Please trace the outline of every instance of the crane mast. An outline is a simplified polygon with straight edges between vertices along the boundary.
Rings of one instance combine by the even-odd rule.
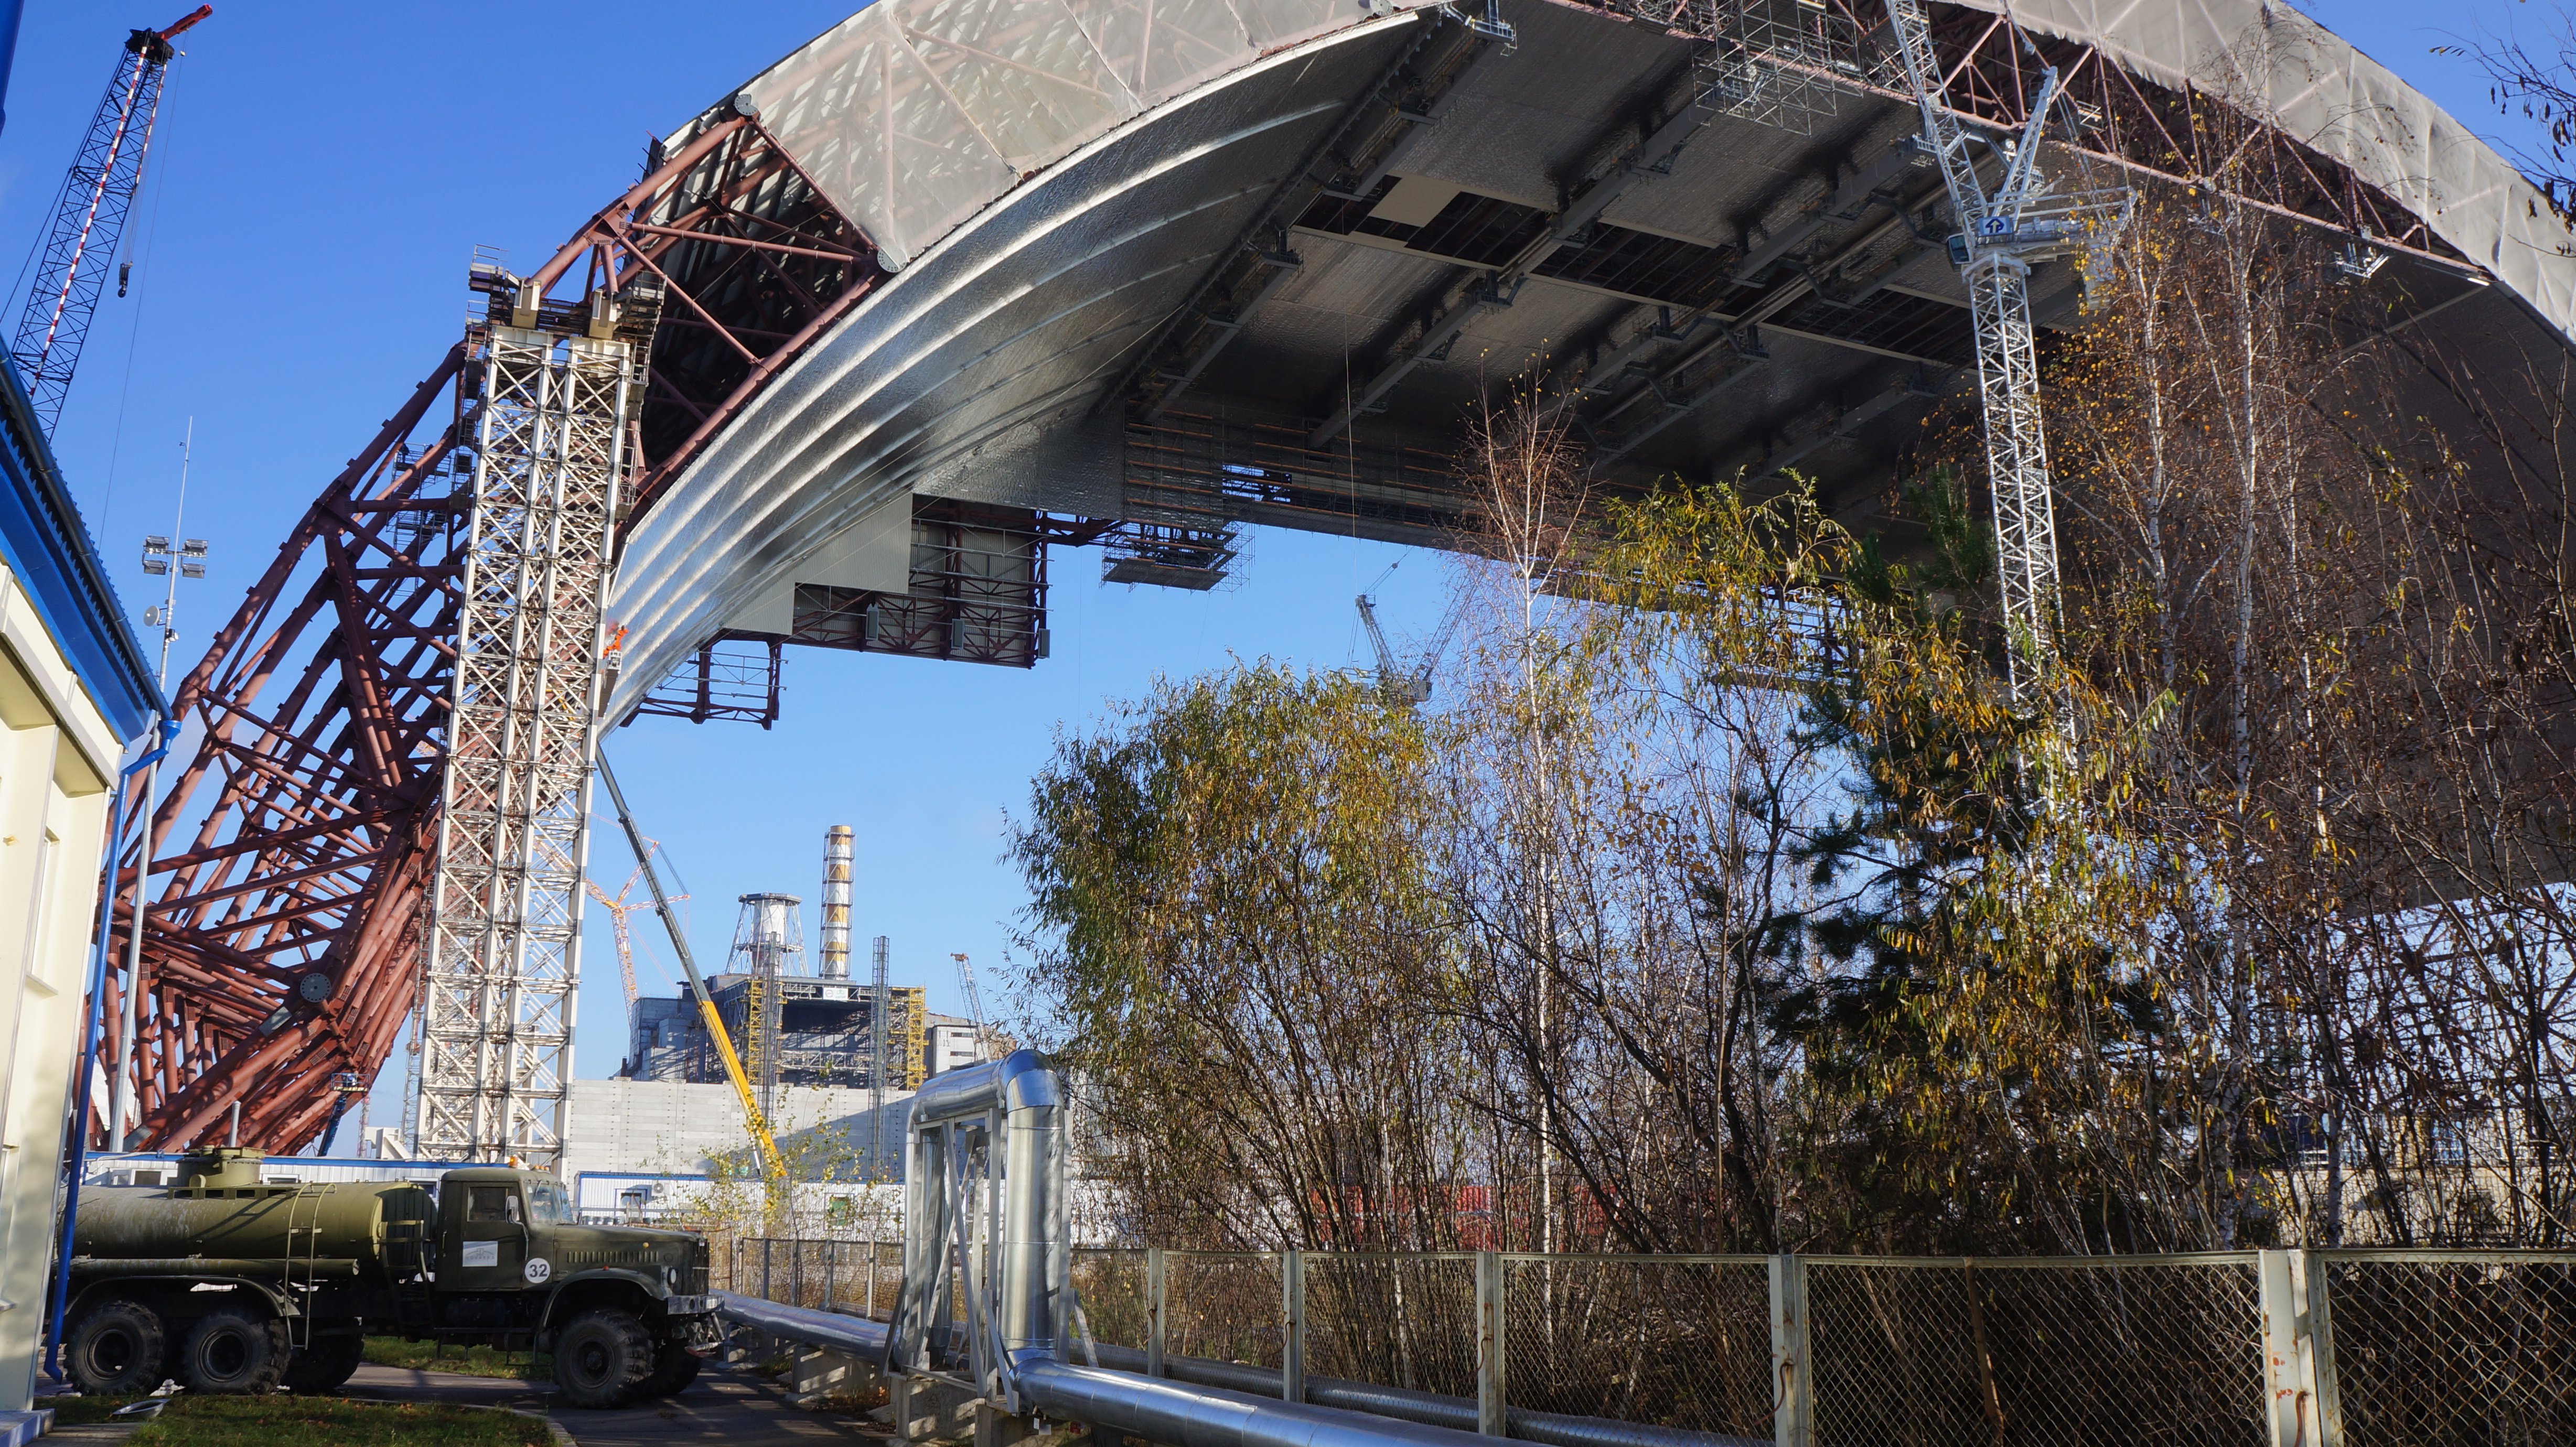
[[[162,30],[132,30],[57,200],[35,277],[20,316],[11,354],[40,423],[50,436],[62,409],[113,256],[143,177],[168,63],[177,53],[171,41],[213,13],[208,3]]]
[[[1362,593],[1356,598],[1358,612],[1371,643],[1378,665],[1378,672],[1382,688],[1392,700],[1409,706],[1427,702],[1432,692],[1432,662],[1426,661],[1418,670],[1408,671],[1402,667],[1383,633],[1370,596]]]
[[[1949,238],[1949,251],[1969,296],[1974,323],[1979,387],[1993,499],[1998,569],[2013,695],[2026,704],[2045,683],[2053,659],[2058,572],[2052,496],[2027,287],[2032,263],[2080,249],[2099,255],[2114,241],[2129,217],[2133,195],[2125,188],[2069,193],[2052,192],[2037,166],[2043,127],[2062,94],[2056,68],[2047,68],[2023,129],[2009,145],[2003,177],[1991,194],[1984,189],[1969,151],[1971,138],[1944,96],[1923,0],[1886,0],[1889,17],[1923,122],[1923,143],[1936,159],[1962,232]]]
[[[968,955],[964,953],[953,953],[952,958],[958,966],[962,994],[968,1010],[976,1044],[977,1057],[979,1061],[990,1057],[988,1033],[979,992]]]

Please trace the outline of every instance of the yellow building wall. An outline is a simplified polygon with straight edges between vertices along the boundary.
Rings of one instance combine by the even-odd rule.
[[[13,575],[0,565],[0,974],[10,983],[0,991],[0,1411],[26,1409],[37,1381],[54,1241],[59,1171],[111,799],[109,788],[122,747],[47,633]]]

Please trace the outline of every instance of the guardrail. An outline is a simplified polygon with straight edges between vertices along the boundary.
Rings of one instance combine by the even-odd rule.
[[[1221,1390],[1331,1406],[1391,1408],[1409,1420],[1572,1447],[1598,1447],[1597,1422],[1642,1429],[1633,1438],[1756,1439],[1780,1446],[2136,1442],[2142,1437],[2194,1447],[2337,1447],[2337,1443],[2576,1443],[2576,1252],[2360,1250],[2067,1258],[1955,1258],[1269,1253],[1074,1250],[1071,1273],[1103,1365]],[[788,1303],[882,1316],[892,1303],[900,1245],[750,1239],[730,1254],[734,1289]]]

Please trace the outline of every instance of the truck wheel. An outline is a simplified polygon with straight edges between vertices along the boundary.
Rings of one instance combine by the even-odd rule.
[[[200,1319],[190,1331],[181,1352],[177,1377],[188,1390],[207,1395],[238,1394],[265,1394],[275,1389],[290,1360],[291,1342],[285,1321],[235,1308],[217,1310]]]
[[[357,1334],[314,1336],[305,1348],[294,1353],[281,1378],[282,1385],[298,1395],[321,1395],[334,1391],[345,1383],[363,1361],[364,1341]]]
[[[641,1393],[644,1397],[666,1397],[678,1394],[696,1379],[702,1365],[701,1358],[689,1350],[681,1338],[673,1336],[661,1339],[656,1348],[656,1364]]]
[[[115,1298],[85,1312],[66,1337],[70,1375],[85,1395],[137,1395],[151,1392],[161,1384],[166,1347],[164,1326],[159,1314],[141,1303]]]
[[[585,1409],[612,1409],[628,1405],[641,1394],[656,1365],[654,1342],[634,1313],[606,1308],[583,1312],[561,1331],[554,1346],[554,1375],[568,1403]]]

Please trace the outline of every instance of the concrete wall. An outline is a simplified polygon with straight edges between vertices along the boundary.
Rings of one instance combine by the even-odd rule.
[[[747,1151],[750,1145],[738,1096],[729,1084],[647,1080],[574,1080],[570,1123],[560,1169],[568,1179],[590,1174],[698,1175],[713,1170],[715,1156]],[[869,1151],[874,1142],[871,1091],[833,1087],[782,1086],[774,1130],[799,1178],[863,1179],[869,1174]],[[909,1115],[910,1092],[890,1091],[883,1133],[886,1155],[877,1173],[884,1179],[899,1179],[903,1132]]]
[[[55,1232],[57,1187],[70,1081],[79,1035],[113,776],[123,746],[41,623],[15,572],[0,566],[0,969],[11,983],[0,991],[0,1412],[25,1409],[35,1384]]]

